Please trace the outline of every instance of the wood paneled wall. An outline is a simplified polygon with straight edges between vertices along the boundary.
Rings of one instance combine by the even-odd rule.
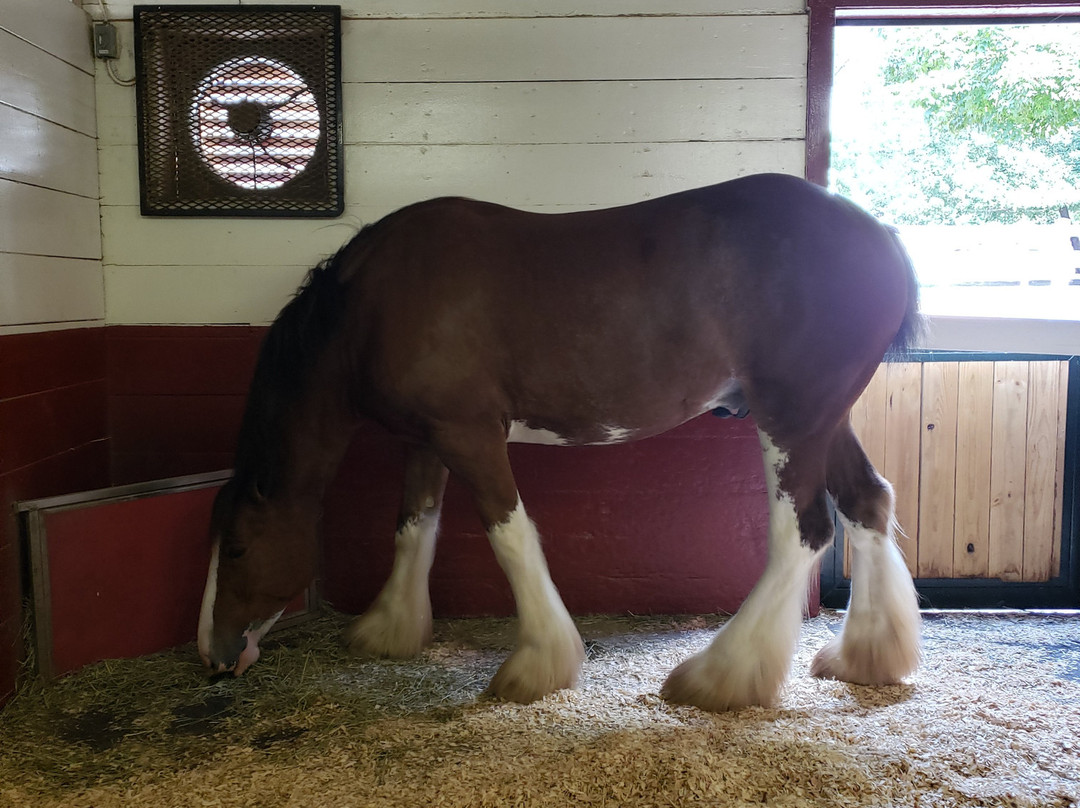
[[[498,0],[466,5],[420,0],[400,4],[351,1],[342,4],[346,215],[337,221],[146,218],[139,216],[134,89],[115,86],[100,69],[97,78],[108,321],[119,324],[269,323],[312,264],[341,245],[361,226],[405,204],[440,195],[470,196],[536,210],[554,211],[621,204],[767,169],[802,175],[805,120],[806,17],[798,0],[684,0],[664,4],[602,0],[527,4]],[[121,23],[121,38],[127,52],[117,71],[132,76],[130,22]],[[130,3],[109,2],[113,18],[130,19]]]
[[[406,203],[443,194],[470,195],[537,210],[565,210],[629,202],[762,170],[803,173],[806,15],[801,0],[679,0],[662,6],[640,0],[557,0],[525,6],[515,0],[488,0],[451,9],[441,0],[343,3],[347,214],[338,221],[144,218],[138,214],[135,89],[116,85],[90,56],[87,13],[101,17],[101,5],[88,3],[85,11],[67,0],[0,0],[0,278],[0,396],[0,440],[8,448],[0,475],[3,513],[10,501],[227,465],[257,336],[249,329],[174,329],[162,325],[267,324],[310,268],[366,223]],[[20,614],[19,560],[12,522],[0,527],[0,699],[10,688],[16,667]],[[131,3],[109,2],[124,52],[116,73],[133,76]],[[712,451],[702,441],[669,445],[667,452]],[[731,598],[754,576],[737,564]],[[751,489],[761,484],[756,457],[750,471]],[[713,589],[703,577],[702,598]]]
[[[101,257],[93,61],[87,41],[89,24],[86,14],[67,0],[44,0],[38,3],[0,0],[0,153],[0,335],[15,331],[46,330],[60,324],[100,323],[104,318],[104,296]]]
[[[886,363],[881,366],[852,411],[852,423],[874,465],[892,483],[897,495],[897,517],[903,532],[900,542],[912,573],[918,578],[994,578],[1006,581],[1047,581],[1060,575],[1068,361],[933,361],[924,363]]]
[[[88,41],[90,20],[69,0],[0,0],[0,703],[13,689],[21,655],[22,587],[20,550],[11,502],[95,487],[107,484],[106,400],[103,279],[101,256],[93,66]]]
[[[503,0],[457,5],[431,0],[397,3],[348,0],[342,4],[346,215],[337,221],[144,218],[139,215],[134,91],[97,76],[110,378],[114,481],[125,482],[228,465],[256,341],[256,328],[183,328],[178,324],[264,324],[270,321],[313,263],[348,239],[359,226],[411,202],[441,195],[466,195],[539,211],[561,211],[626,203],[763,170],[802,174],[805,105],[806,18],[802,0],[682,0],[661,4],[629,0],[559,0],[532,4]],[[751,426],[707,418],[641,446],[561,451],[515,446],[522,489],[546,536],[551,566],[572,609],[735,609],[761,570],[766,511],[759,449]],[[326,502],[326,593],[343,610],[362,610],[378,590],[389,566],[400,481],[400,450],[376,428],[362,429]],[[505,612],[510,598],[468,499],[452,488],[443,533],[445,547],[433,575],[433,592],[441,613]],[[127,52],[117,71],[132,76],[130,4],[109,2]]]

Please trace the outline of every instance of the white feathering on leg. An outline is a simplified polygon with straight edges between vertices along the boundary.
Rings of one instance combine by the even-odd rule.
[[[921,658],[920,630],[921,622],[917,596],[910,572],[894,539],[895,524],[891,525],[887,535],[854,522],[841,515],[846,536],[852,547],[852,586],[849,606],[840,634],[819,651],[811,664],[811,674],[823,678],[832,678],[854,683],[876,685],[897,683],[917,667]]]
[[[404,524],[395,535],[395,557],[390,577],[369,609],[349,624],[344,633],[344,641],[353,652],[376,657],[405,658],[417,655],[430,639],[432,630],[432,613],[427,579],[434,558],[438,521],[437,515],[423,514]]]
[[[664,684],[661,695],[673,702],[690,704],[712,711],[734,710],[747,706],[772,704],[787,677],[799,634],[809,578],[819,552],[802,545],[794,502],[779,486],[779,476],[788,458],[764,432],[759,431],[764,455],[770,507],[768,564],[761,578],[739,610],[721,629],[708,648],[687,660],[675,669]]]
[[[499,562],[511,585],[519,615],[519,632],[516,648],[500,668],[489,687],[489,692],[502,699],[527,703],[560,689],[574,687],[577,683],[584,658],[584,648],[579,634],[550,577],[536,528],[528,518],[519,497],[516,507],[506,519],[489,530],[489,539]]]

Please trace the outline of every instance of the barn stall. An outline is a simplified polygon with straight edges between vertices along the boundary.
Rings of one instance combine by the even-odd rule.
[[[548,212],[617,205],[766,170],[821,178],[819,99],[823,15],[787,1],[665,5],[602,2],[523,9],[510,2],[451,12],[435,4],[346,3],[340,14],[343,214],[326,219],[143,215],[136,99],[132,6],[8,1],[0,5],[4,131],[0,169],[3,244],[0,250],[0,474],[5,520],[0,528],[0,691],[12,695],[23,661],[75,660],[66,670],[99,659],[153,651],[193,637],[201,585],[195,572],[171,601],[153,587],[140,591],[140,609],[163,620],[143,629],[150,644],[115,645],[126,629],[122,611],[91,622],[100,642],[87,649],[85,627],[53,626],[51,606],[78,591],[97,599],[100,579],[117,588],[115,558],[126,558],[131,579],[155,570],[186,544],[204,566],[208,548],[195,511],[190,528],[177,530],[177,479],[227,470],[254,361],[264,330],[312,265],[368,223],[409,202],[450,193]],[[932,605],[1075,606],[1074,434],[1076,374],[1068,341],[1022,355],[942,353],[974,346],[964,323],[940,322],[919,361],[884,367],[855,411],[860,436],[880,469],[897,485],[907,560]],[[521,491],[542,531],[553,578],[574,615],[732,613],[764,567],[767,509],[757,436],[750,421],[704,417],[648,442],[601,448],[512,447]],[[341,613],[361,612],[389,572],[402,455],[393,441],[374,426],[361,429],[328,496],[318,597]],[[437,617],[510,615],[513,601],[464,492],[451,482],[431,591]],[[212,706],[255,698],[247,690],[210,700],[194,665],[170,658],[185,674],[178,701],[141,712],[209,709],[214,718],[195,733],[203,755],[228,723],[252,718]],[[643,721],[665,725],[696,720],[647,700],[659,686],[643,673],[641,713],[609,715],[601,726]],[[482,684],[470,675],[455,702],[414,701],[424,734],[434,707],[468,719]],[[119,34],[119,60],[95,60],[88,44],[90,26],[106,9]],[[821,576],[827,604],[847,601],[843,542]],[[1061,701],[1052,695],[1040,714],[1028,692],[1007,697],[1012,722],[1029,710],[1035,735]],[[630,659],[661,655],[668,662],[691,651],[686,623],[660,624],[689,644],[684,653],[642,643]],[[112,711],[99,719],[112,750],[139,733]],[[125,502],[136,502],[143,530],[101,515]],[[601,733],[585,740],[600,746],[605,766],[631,752]],[[295,730],[301,718],[293,710],[268,733],[240,733],[247,742]],[[704,737],[683,737],[710,761],[721,725],[711,724]],[[1075,763],[1076,741],[1050,734],[1047,750]],[[436,649],[476,655],[450,626]],[[596,649],[623,648],[605,624],[589,639]],[[299,655],[350,666],[325,644]],[[52,512],[74,526],[73,540],[47,528]],[[44,524],[36,539],[20,538],[19,519]],[[57,747],[86,748],[77,730],[55,740]],[[71,580],[51,591],[65,550]],[[72,619],[97,614],[76,600],[65,607]],[[1068,646],[1069,624],[1054,625],[1052,642]],[[387,680],[368,664],[345,676]],[[544,725],[544,708],[521,717],[525,726]],[[96,783],[92,774],[61,783],[76,790]],[[286,687],[285,694],[305,706],[316,696]],[[190,766],[191,750],[160,765]],[[780,782],[744,788],[782,795]],[[586,684],[584,692],[603,701],[603,686]],[[812,754],[806,777],[826,769]],[[776,758],[776,748],[754,749],[763,761]],[[54,699],[78,674],[46,691]],[[796,712],[814,699],[792,695]],[[382,740],[409,750],[416,740]],[[912,702],[903,688],[887,700]],[[783,709],[750,720],[783,719]],[[65,769],[63,758],[36,765]],[[570,713],[599,709],[590,701]]]

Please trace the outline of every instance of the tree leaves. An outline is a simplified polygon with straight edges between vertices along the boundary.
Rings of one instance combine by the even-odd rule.
[[[889,26],[870,30],[882,51],[870,58],[877,68],[860,67],[857,55],[843,56],[848,30],[838,29],[838,63],[854,69],[844,80],[862,80],[862,112],[883,124],[879,138],[834,131],[835,186],[898,223],[969,222],[1052,221],[1063,204],[1080,209],[1080,25],[939,25],[931,26]],[[860,47],[870,53],[865,40]]]

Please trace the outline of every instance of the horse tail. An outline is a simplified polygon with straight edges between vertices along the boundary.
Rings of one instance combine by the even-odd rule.
[[[886,358],[901,359],[911,352],[925,334],[925,320],[919,309],[920,288],[914,266],[896,228],[888,227],[897,251],[906,272],[907,288],[907,305],[903,319],[895,336],[887,351]]]

